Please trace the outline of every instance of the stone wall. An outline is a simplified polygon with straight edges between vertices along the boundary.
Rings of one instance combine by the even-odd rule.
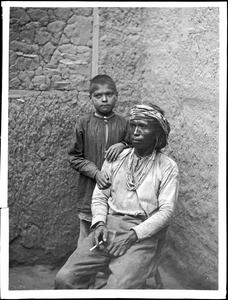
[[[201,289],[217,289],[217,236],[218,206],[217,191],[218,163],[218,115],[219,97],[218,93],[219,13],[218,8],[132,8],[104,7],[99,9],[99,73],[107,73],[113,77],[119,90],[119,102],[115,111],[126,115],[134,103],[154,102],[163,108],[171,124],[170,140],[166,152],[177,161],[180,171],[180,193],[174,221],[169,229],[162,263],[179,274],[186,288]],[[88,85],[91,74],[92,52],[92,31],[93,19],[92,8],[11,8],[10,23],[10,70],[9,115],[9,184],[8,201],[10,209],[10,263],[56,263],[68,256],[75,247],[78,234],[78,222],[75,204],[77,193],[77,173],[71,170],[66,160],[67,152],[73,133],[73,128],[78,116],[88,113],[91,107],[88,97]]]
[[[82,91],[88,88],[88,79],[90,76],[92,44],[92,8],[11,8],[10,15],[10,82],[9,84],[11,89],[39,90],[44,91],[52,89],[59,90],[77,90]]]
[[[78,233],[78,227],[77,212],[75,208],[77,174],[70,169],[66,158],[67,152],[73,133],[73,129],[78,116],[87,112],[91,109],[88,97],[88,86],[91,75],[92,49],[92,32],[93,8],[10,8],[10,29],[9,110],[9,183],[8,202],[10,209],[10,263],[16,263],[55,262],[71,253],[76,244]]]

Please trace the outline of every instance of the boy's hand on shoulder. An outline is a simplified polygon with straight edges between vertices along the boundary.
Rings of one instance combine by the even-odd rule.
[[[105,158],[109,161],[107,162],[112,162],[116,160],[119,155],[126,147],[123,143],[117,143],[109,147],[105,154]]]
[[[101,189],[108,189],[106,188],[110,187],[111,183],[109,181],[108,174],[107,176],[106,172],[102,171],[98,171],[96,174],[95,179],[97,184],[100,190]]]

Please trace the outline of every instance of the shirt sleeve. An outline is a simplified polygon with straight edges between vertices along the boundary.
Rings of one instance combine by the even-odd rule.
[[[96,223],[100,221],[103,221],[106,225],[106,219],[108,212],[109,209],[108,200],[111,194],[111,186],[108,188],[104,190],[100,190],[96,184],[92,197],[92,202],[91,206],[92,216],[92,221],[91,228],[93,228]],[[111,163],[105,160],[102,167],[102,171],[106,172],[110,180],[111,180],[111,171],[110,173],[111,167]]]
[[[99,170],[99,169],[93,162],[88,160],[84,158],[84,146],[83,139],[84,133],[85,135],[83,128],[81,120],[80,122],[76,125],[75,130],[74,140],[71,147],[68,152],[68,159],[70,164],[72,168],[86,176],[91,178],[94,179],[96,174]]]
[[[176,202],[178,197],[179,183],[179,172],[176,164],[171,168],[167,168],[163,171],[163,175],[159,190],[158,201],[158,209],[147,219],[145,221],[134,227],[131,229],[134,229],[137,235],[139,240],[152,236],[158,232],[170,223],[172,217],[174,212]]]

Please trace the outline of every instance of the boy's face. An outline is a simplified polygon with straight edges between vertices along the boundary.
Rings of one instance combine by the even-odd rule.
[[[97,89],[93,92],[91,96],[92,102],[95,108],[98,113],[105,116],[110,114],[115,106],[115,105],[117,101],[117,96],[115,92],[112,88],[110,88],[108,84],[98,84],[97,87]]]

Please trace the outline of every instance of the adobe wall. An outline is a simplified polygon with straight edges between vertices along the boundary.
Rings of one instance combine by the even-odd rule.
[[[167,150],[178,163],[180,171],[180,188],[179,199],[175,219],[169,231],[169,246],[166,250],[167,259],[170,263],[183,271],[180,275],[185,277],[188,283],[196,288],[217,289],[218,221],[218,139],[219,119],[218,115],[219,103],[219,35],[218,8],[204,8],[158,9],[147,10],[145,19],[146,63],[145,77],[146,90],[150,99],[165,109],[167,117],[171,121],[172,127],[170,138],[170,146]]]
[[[218,128],[218,108],[219,104],[218,83],[218,56],[219,50],[218,31],[219,13],[217,8],[115,8],[99,8],[99,73],[107,73],[113,77],[119,90],[119,102],[116,111],[126,115],[133,104],[137,102],[154,102],[163,108],[171,124],[170,142],[166,151],[177,161],[180,169],[180,191],[175,218],[168,232],[167,243],[162,263],[178,272],[187,287],[198,289],[217,289],[217,216]],[[78,234],[78,222],[75,204],[77,193],[77,173],[70,168],[66,160],[67,152],[73,133],[73,128],[78,116],[85,114],[92,109],[88,96],[88,84],[91,77],[93,37],[93,8],[11,8],[10,23],[9,158],[8,204],[10,209],[10,260],[11,264],[57,263],[68,256],[76,246]]]

